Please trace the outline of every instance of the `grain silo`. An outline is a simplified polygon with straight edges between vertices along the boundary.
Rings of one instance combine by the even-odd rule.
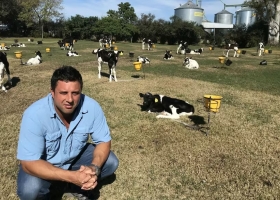
[[[195,4],[190,0],[187,3],[175,9],[175,16],[176,16],[184,21],[193,22],[198,23],[196,24],[200,25],[203,19],[204,11],[205,10]]]
[[[254,9],[248,7],[245,7],[241,8],[241,10],[237,11],[236,12],[236,22],[235,24],[237,25],[241,25],[246,24],[244,25],[249,26],[255,23],[256,19],[256,13]]]
[[[221,11],[215,14],[214,21],[216,23],[231,24],[233,24],[233,14],[224,9],[224,10]]]

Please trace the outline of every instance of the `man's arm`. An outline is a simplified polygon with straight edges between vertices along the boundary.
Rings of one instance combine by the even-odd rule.
[[[100,168],[101,168],[107,159],[109,155],[111,146],[111,141],[107,142],[105,142],[97,144],[93,153],[93,158],[92,163]],[[81,166],[80,171],[85,173],[91,176],[92,178],[91,180],[83,184],[82,189],[87,190],[89,190],[95,188],[97,184],[97,180],[96,169],[94,166]]]
[[[91,175],[80,170],[76,171],[65,170],[54,166],[46,161],[42,160],[29,161],[25,161],[21,160],[20,162],[22,167],[25,172],[33,176],[48,180],[56,180],[68,182],[81,186],[85,183],[89,181],[91,179]]]
[[[100,167],[104,164],[108,157],[110,152],[111,145],[111,141],[107,142],[105,142],[97,144],[93,153],[93,157],[92,164],[94,164]]]

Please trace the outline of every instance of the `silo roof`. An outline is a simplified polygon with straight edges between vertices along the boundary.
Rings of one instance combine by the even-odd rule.
[[[191,7],[191,9],[195,8],[193,9],[203,9],[201,8],[195,4],[190,0],[191,1],[189,1],[186,3],[175,9],[175,10],[178,9],[187,9],[185,8],[190,9]]]
[[[224,9],[223,10],[215,14],[233,14],[228,11]]]

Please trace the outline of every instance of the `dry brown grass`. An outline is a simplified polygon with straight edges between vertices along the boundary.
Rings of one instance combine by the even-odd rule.
[[[278,104],[280,97],[264,92],[256,92],[248,90],[238,90],[234,87],[191,79],[166,76],[157,76],[147,73],[145,79],[137,79],[130,77],[141,72],[129,72],[121,68],[131,65],[130,59],[127,55],[120,59],[119,66],[117,72],[119,83],[109,83],[107,77],[97,78],[96,58],[90,59],[86,56],[77,64],[72,64],[82,72],[84,83],[84,93],[96,99],[101,105],[107,118],[113,138],[112,149],[120,159],[120,165],[116,173],[116,179],[112,184],[104,185],[100,190],[100,199],[108,200],[135,199],[248,199],[280,199],[279,180],[280,150],[279,141],[280,109]],[[40,66],[25,67],[18,65],[19,61],[10,54],[9,59],[11,66],[12,76],[21,79],[18,83],[6,93],[0,92],[1,104],[0,122],[1,148],[0,155],[1,161],[0,199],[16,199],[16,180],[18,163],[16,159],[16,152],[20,121],[23,111],[33,102],[47,94],[49,90],[50,77],[54,69],[69,61],[63,56],[48,57]],[[208,136],[198,131],[187,128],[182,124],[171,120],[156,119],[154,114],[141,112],[138,104],[143,103],[138,92],[147,92],[158,93],[187,100],[196,107],[196,115],[207,121],[207,115],[200,101],[204,94],[215,94],[223,96],[220,112],[216,114],[212,113],[210,123],[210,132]],[[160,58],[163,56],[159,48],[152,52],[153,56]],[[163,64],[164,60],[153,61],[152,67]],[[191,124],[191,119],[182,116],[181,121]],[[89,47],[85,50],[76,51],[90,54],[92,50]],[[254,70],[255,66],[250,64],[243,66]],[[214,52],[206,52],[204,56],[211,56]],[[174,60],[174,66],[182,63]],[[118,44],[124,48],[126,44]],[[135,52],[141,50],[130,49]],[[103,71],[107,73],[107,66]]]

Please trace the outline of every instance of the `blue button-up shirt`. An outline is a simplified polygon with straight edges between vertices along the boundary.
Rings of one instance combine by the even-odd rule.
[[[22,119],[18,144],[17,155],[17,159],[22,160],[27,160],[29,161],[43,159],[49,162],[55,166],[60,167],[64,169],[68,169],[72,162],[81,151],[88,141],[89,135],[92,137],[92,141],[96,144],[103,142],[107,142],[111,140],[110,132],[102,109],[96,101],[89,97],[82,94],[80,102],[76,109],[74,116],[69,126],[68,130],[59,117],[55,110],[51,93],[45,97],[37,101],[25,110]]]

